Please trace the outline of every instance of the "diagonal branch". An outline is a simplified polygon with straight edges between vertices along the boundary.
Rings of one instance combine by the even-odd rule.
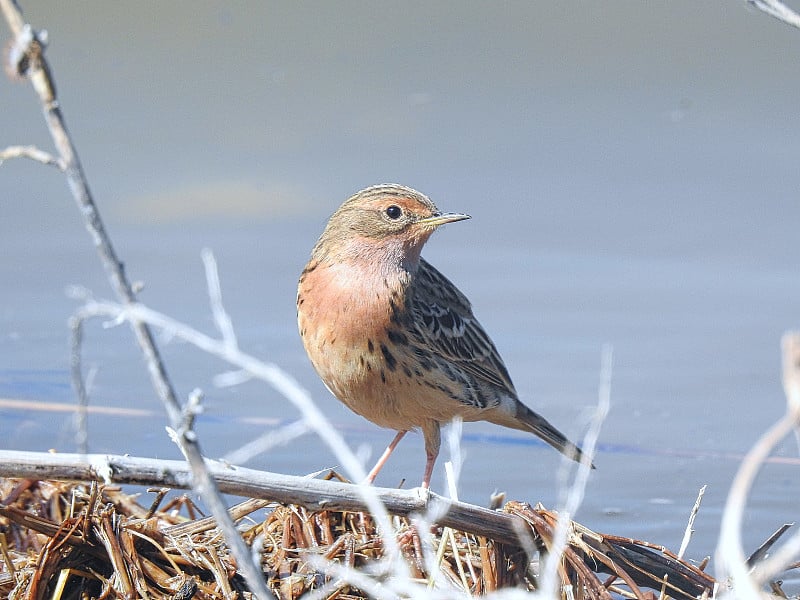
[[[800,15],[787,6],[779,0],[748,0],[748,3],[765,13],[793,27],[800,28]]]
[[[771,556],[756,567],[755,576],[751,575],[742,545],[742,526],[746,504],[754,482],[770,452],[785,437],[800,426],[800,334],[787,331],[782,340],[783,376],[787,402],[787,410],[783,417],[774,424],[763,434],[746,455],[735,477],[726,501],[716,553],[717,560],[718,580],[723,581],[729,578],[733,580],[734,591],[737,598],[761,598],[757,586],[760,581],[785,569],[787,564],[795,559],[800,549],[800,536],[795,535]]]
[[[115,294],[125,306],[136,302],[134,292],[102,221],[100,214],[94,201],[76,149],[68,132],[56,93],[54,82],[44,55],[45,44],[43,38],[25,23],[20,9],[13,0],[0,0],[0,8],[14,37],[8,57],[14,62],[7,69],[10,74],[28,77],[39,97],[45,119],[71,191],[80,211]],[[212,477],[205,468],[200,448],[194,436],[183,435],[178,442],[192,469],[195,488],[202,496],[217,519],[251,589],[258,598],[271,598],[260,571],[252,559],[227,512],[225,504]],[[182,411],[149,327],[140,320],[132,319],[129,322],[145,360],[152,384],[164,405],[173,429],[180,430],[183,417]]]
[[[7,160],[17,158],[28,158],[46,165],[53,165],[61,171],[65,171],[65,164],[60,158],[56,157],[49,153],[41,150],[34,146],[30,145],[26,146],[17,145],[19,146],[10,146],[0,151],[0,164]]]

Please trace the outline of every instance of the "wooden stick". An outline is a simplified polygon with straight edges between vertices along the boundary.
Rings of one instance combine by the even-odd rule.
[[[88,455],[27,452],[0,450],[0,476],[5,477],[78,481],[98,481],[107,483],[161,486],[183,489],[191,488],[191,474],[186,462],[113,455],[92,454]],[[264,472],[208,460],[206,466],[222,492],[247,497],[303,506],[312,510],[330,509],[335,510],[362,511],[368,508],[360,485]],[[515,546],[531,541],[520,541],[520,532],[529,530],[528,525],[518,517],[462,502],[458,502],[419,488],[407,490],[384,488],[372,488],[374,492],[390,513],[403,516],[433,510],[445,513],[439,520],[439,524],[486,537]]]

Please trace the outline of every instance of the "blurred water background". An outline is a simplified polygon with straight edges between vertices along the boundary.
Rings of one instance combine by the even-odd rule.
[[[444,210],[470,213],[474,218],[437,232],[423,253],[471,297],[476,313],[499,347],[522,398],[571,436],[578,437],[597,398],[602,344],[614,345],[612,404],[579,520],[595,530],[647,539],[677,549],[699,487],[709,485],[687,555],[699,559],[713,551],[725,497],[741,456],[784,410],[779,349],[781,332],[800,325],[798,160],[800,76],[800,34],[739,2],[631,2],[385,3],[47,2],[23,1],[28,21],[50,30],[49,56],[68,121],[103,215],[130,277],[143,283],[142,302],[213,333],[199,254],[205,246],[217,254],[225,299],[244,350],[276,363],[301,381],[353,446],[380,452],[393,435],[358,418],[329,396],[308,363],[296,332],[294,302],[296,279],[330,213],[348,196],[371,183],[400,182],[425,192]],[[67,319],[77,306],[64,292],[71,285],[86,286],[99,298],[112,295],[61,173],[18,159],[0,166],[0,399],[0,440],[13,449],[76,451],[71,416],[48,404],[71,405]],[[127,327],[107,329],[98,320],[87,329],[85,359],[95,369],[92,406],[141,409],[139,416],[97,414],[90,417],[90,451],[178,458],[164,431],[165,419]],[[206,410],[198,426],[208,456],[222,457],[273,426],[297,419],[297,411],[274,390],[253,382],[220,390],[211,382],[226,366],[162,335],[165,362],[182,397],[198,386],[206,392]],[[483,505],[496,488],[511,498],[554,506],[560,501],[559,456],[532,438],[484,423],[464,427],[460,498]],[[782,523],[798,520],[799,468],[796,443],[789,439],[760,477],[748,512],[744,542],[751,551]],[[1,78],[0,146],[31,143],[51,148],[32,89]],[[249,466],[296,475],[336,466],[333,454],[311,435],[249,461]],[[424,461],[421,436],[409,436],[381,475],[380,485],[418,484]],[[445,490],[440,461],[433,488]]]

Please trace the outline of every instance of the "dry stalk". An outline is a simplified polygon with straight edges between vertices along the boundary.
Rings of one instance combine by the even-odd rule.
[[[78,599],[81,592],[97,597],[159,598],[191,593],[199,600],[246,598],[250,595],[221,532],[204,518],[188,521],[189,504],[180,501],[181,513],[172,510],[170,501],[153,512],[113,486],[96,485],[94,489],[78,484],[0,479],[0,495],[14,498],[13,505],[3,504],[0,523],[5,530],[7,559],[0,564],[0,595],[14,599],[41,598]],[[439,561],[426,562],[416,523],[400,516],[397,543],[410,576],[396,578],[393,563],[386,563],[387,541],[378,521],[366,512],[335,509],[312,510],[298,505],[274,504],[262,520],[248,518],[264,501],[246,501],[231,509],[245,543],[257,549],[262,574],[271,591],[280,598],[337,598],[351,600],[370,597],[405,598],[426,594],[433,598],[448,598],[455,595],[476,596],[508,588],[536,591],[541,585],[533,557],[515,545],[440,525],[430,527],[431,544],[442,553]],[[593,600],[627,597],[645,599],[661,588],[666,572],[669,596],[687,600],[701,595],[713,585],[712,579],[656,545],[592,532],[571,522],[568,542],[557,568],[560,597]],[[535,539],[534,552],[545,555],[552,546],[557,513],[510,501],[505,508],[508,517],[524,521]],[[613,577],[602,582],[594,571],[613,573]]]

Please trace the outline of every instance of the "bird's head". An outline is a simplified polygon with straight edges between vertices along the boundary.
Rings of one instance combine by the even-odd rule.
[[[383,184],[364,189],[350,198],[333,214],[314,252],[322,249],[332,257],[337,248],[343,252],[339,258],[355,255],[366,260],[399,262],[407,267],[416,268],[423,245],[434,231],[441,225],[470,218],[468,215],[457,213],[442,213],[428,197],[410,188],[395,184]]]

